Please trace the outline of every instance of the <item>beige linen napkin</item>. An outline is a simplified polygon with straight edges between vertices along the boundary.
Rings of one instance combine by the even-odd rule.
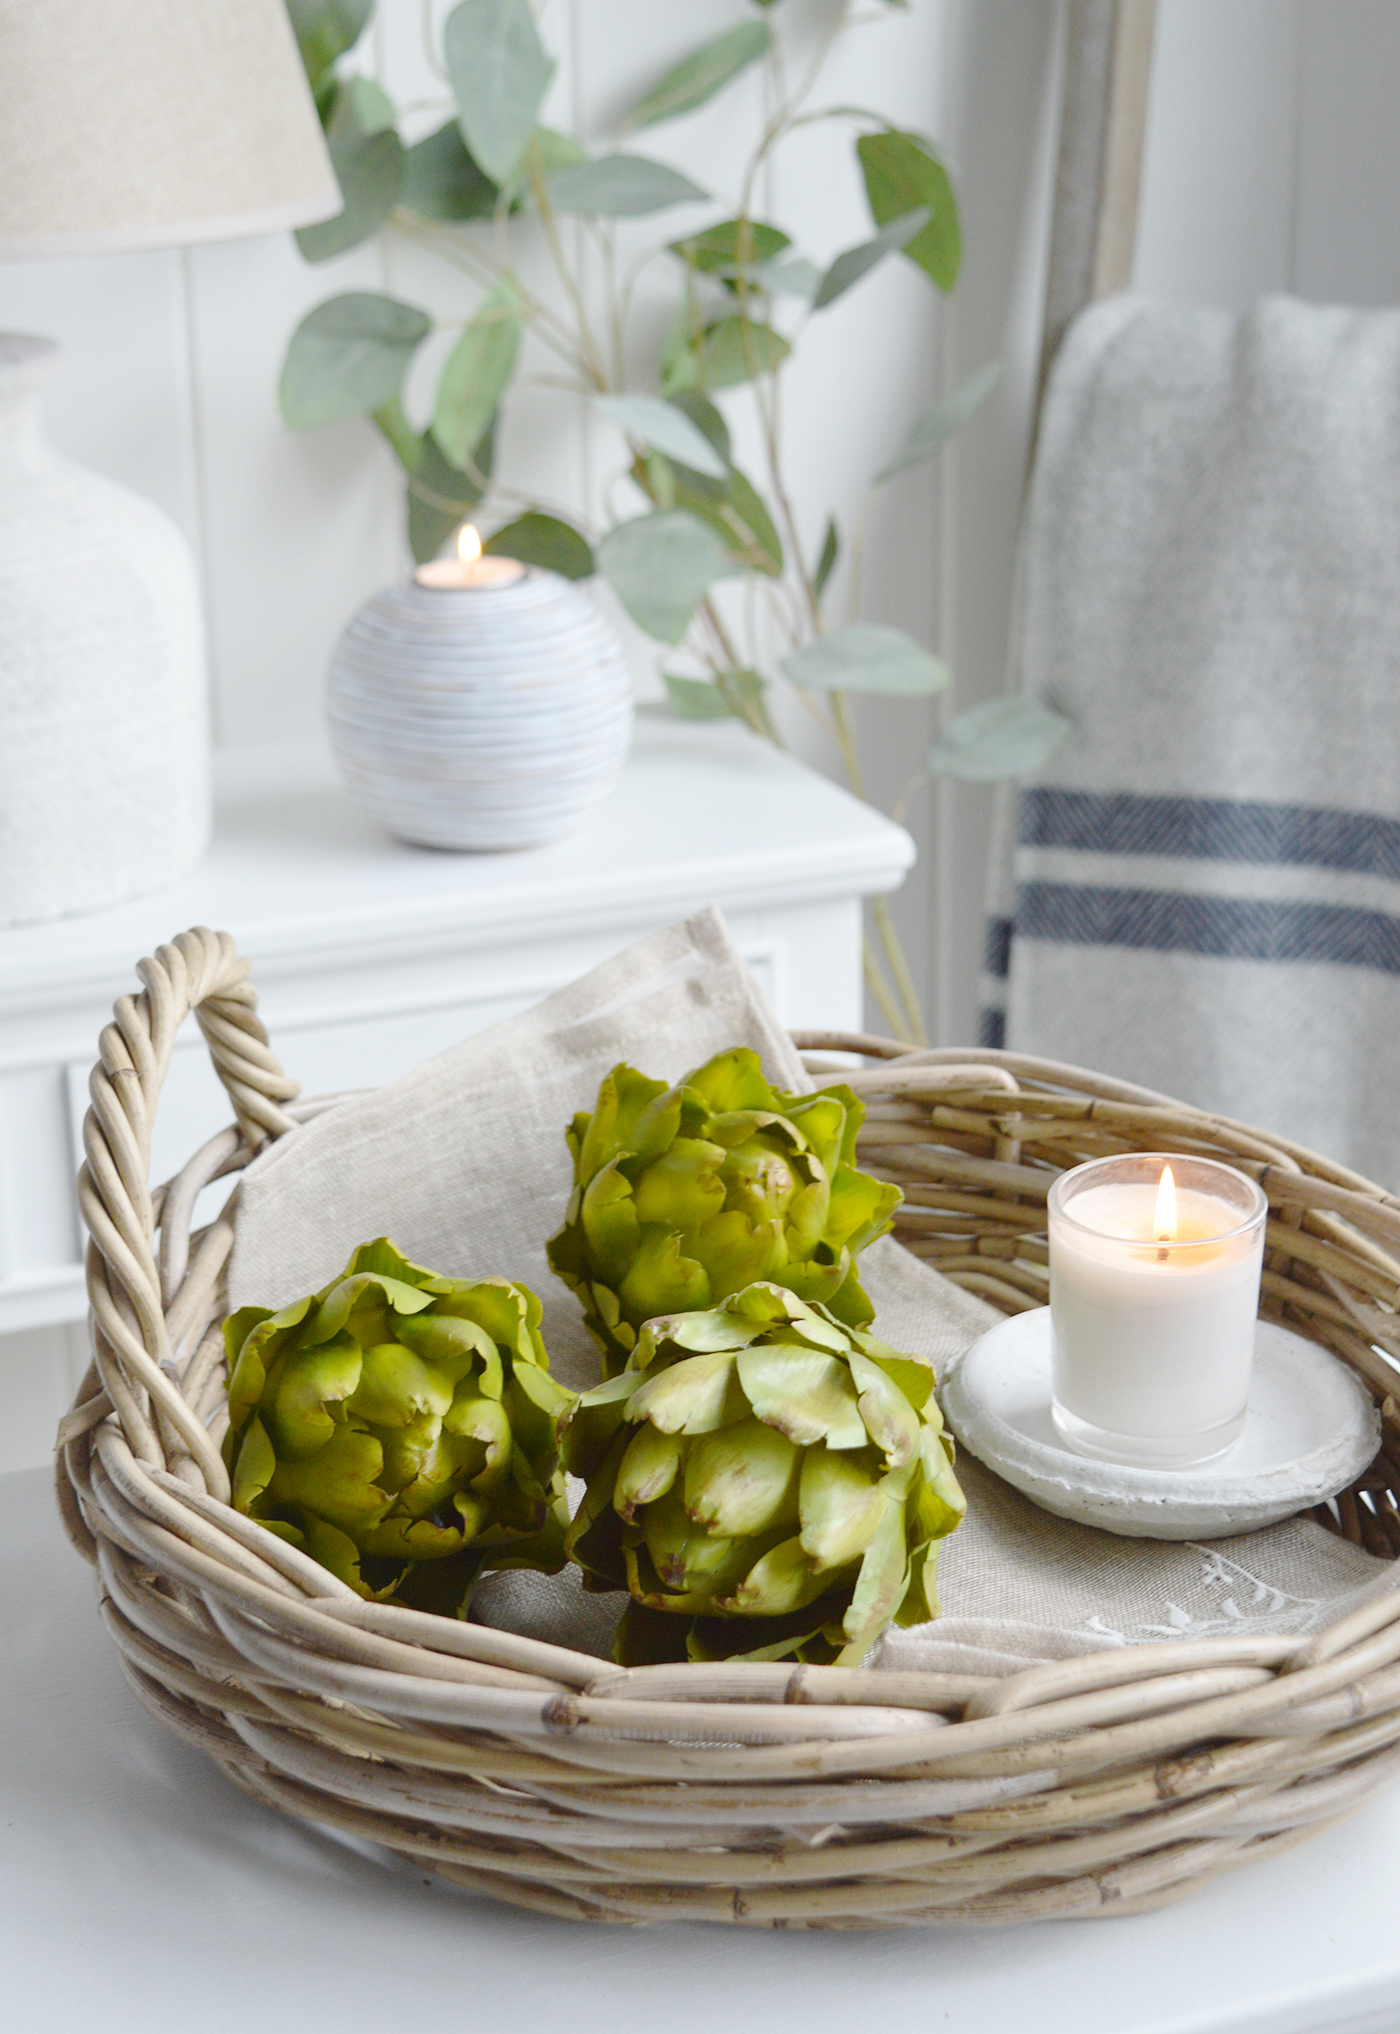
[[[573,1176],[563,1128],[576,1111],[591,1109],[602,1077],[621,1059],[670,1081],[736,1044],[755,1048],[772,1083],[791,1092],[813,1086],[792,1045],[730,941],[714,909],[647,937],[533,1008],[465,1040],[393,1084],[343,1103],[272,1145],[244,1173],[229,1278],[230,1305],[281,1305],[330,1281],[358,1243],[386,1233],[412,1258],[453,1276],[507,1275],[540,1293],[553,1372],[576,1389],[597,1381],[599,1361],[574,1297],[548,1270],[544,1244],[562,1220]],[[958,1469],[969,1497],[969,1518],[941,1551],[939,1585],[944,1615],[935,1623],[887,1636],[877,1664],[993,1671],[1156,1638],[1223,1632],[1303,1632],[1327,1623],[1388,1574],[1388,1567],[1303,1520],[1203,1546],[1130,1541],[1047,1515],[964,1455]],[[942,1367],[1000,1317],[886,1238],[862,1255],[862,1275],[882,1338]],[[606,1654],[617,1599],[583,1597],[569,1575],[487,1577],[473,1601],[477,1617]]]

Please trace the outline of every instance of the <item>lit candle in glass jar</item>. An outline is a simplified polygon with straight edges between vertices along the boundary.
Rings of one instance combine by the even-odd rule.
[[[1049,1195],[1050,1292],[1054,1421],[1062,1439],[1081,1452],[1137,1466],[1181,1466],[1212,1460],[1238,1439],[1246,1415],[1268,1201],[1256,1183],[1227,1165],[1177,1154],[1130,1154],[1084,1164],[1058,1176]]]
[[[520,561],[509,558],[483,555],[479,534],[469,522],[459,529],[456,557],[432,559],[416,568],[414,578],[419,585],[442,589],[487,588],[511,583],[521,578],[527,569]]]

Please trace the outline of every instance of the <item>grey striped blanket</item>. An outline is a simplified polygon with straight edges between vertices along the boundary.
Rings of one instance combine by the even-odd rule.
[[[1089,1065],[1283,1133],[1394,1187],[1400,1186],[1400,312],[1356,312],[1272,297],[1241,318],[1120,297],[1090,308],[1070,331],[1050,382],[1023,536],[1013,654],[1020,685],[1072,716],[1077,732],[1038,781],[1002,798],[983,990],[983,1042]]]

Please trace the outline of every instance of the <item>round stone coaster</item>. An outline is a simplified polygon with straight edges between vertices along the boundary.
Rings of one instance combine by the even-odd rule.
[[[1074,1453],[1062,1444],[1051,1420],[1051,1315],[1047,1307],[1009,1317],[983,1336],[944,1372],[939,1394],[948,1425],[968,1451],[1040,1506],[1062,1517],[1126,1536],[1178,1540],[1206,1539],[1254,1531],[1298,1513],[1339,1492],[1368,1466],[1381,1443],[1378,1414],[1366,1388],[1348,1367],[1318,1345],[1273,1323],[1258,1322],[1249,1408],[1243,1433],[1227,1452],[1199,1468],[1166,1470],[1117,1465]]]

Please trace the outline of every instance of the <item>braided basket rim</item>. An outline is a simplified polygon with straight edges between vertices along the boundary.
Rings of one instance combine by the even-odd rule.
[[[237,1188],[219,1219],[191,1233],[197,1194],[338,1098],[302,1104],[271,1049],[231,936],[195,927],[138,964],[142,993],[118,999],[93,1071],[78,1195],[87,1227],[93,1361],[58,1435],[57,1488],[68,1535],[101,1575],[101,1612],[137,1698],[253,1796],[505,1901],[577,1920],[696,1918],[753,1925],[839,1927],[997,1922],[1143,1910],[1349,1814],[1400,1769],[1400,1416],[1400,1199],[1311,1153],[1117,1080],[989,1049],[914,1051],[864,1033],[795,1033],[799,1050],[863,1056],[875,1064],[838,1072],[868,1103],[861,1162],[905,1185],[898,1239],[1002,1311],[1043,1303],[1035,1204],[1052,1175],[1045,1152],[1204,1148],[1255,1174],[1270,1199],[1264,1312],[1317,1339],[1359,1372],[1385,1411],[1383,1455],[1323,1521],[1391,1562],[1363,1605],[1308,1638],[1247,1636],[1137,1645],[1002,1676],[732,1664],[622,1669],[554,1644],[363,1600],[301,1553],[232,1509],[220,1452],[222,1280],[237,1221]],[[177,1029],[193,1010],[237,1119],[162,1188],[148,1186],[151,1129]]]

